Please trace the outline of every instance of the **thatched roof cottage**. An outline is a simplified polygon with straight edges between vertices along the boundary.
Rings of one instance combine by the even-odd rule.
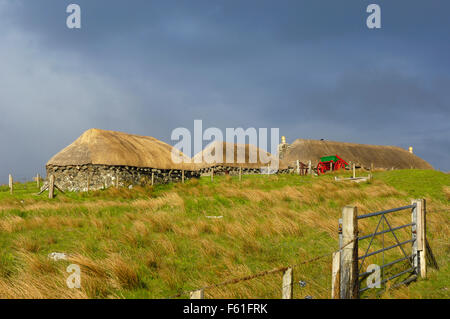
[[[114,186],[126,186],[138,184],[148,184],[152,182],[152,175],[154,183],[163,183],[180,180],[183,169],[185,178],[189,178],[199,176],[191,164],[177,164],[172,161],[172,151],[177,152],[181,158],[189,160],[189,158],[169,145],[152,137],[135,135],[119,132],[96,129],[91,129],[83,133],[80,137],[49,160],[46,166],[48,176],[53,173],[57,185],[64,190],[77,191],[85,191],[89,189],[99,189]]]
[[[200,170],[203,175],[208,175],[213,168],[215,174],[224,175],[224,174],[237,175],[240,169],[243,174],[260,174],[262,170],[267,169],[268,163],[272,168],[278,161],[279,173],[288,167],[281,166],[276,157],[269,153],[253,145],[247,144],[232,143],[220,141],[214,141],[207,146],[200,152],[195,155],[192,160]],[[216,160],[216,151],[222,152],[219,160]]]
[[[306,163],[311,160],[314,167],[318,164],[320,157],[331,155],[338,155],[348,162],[355,163],[362,167],[370,168],[372,164],[375,169],[408,169],[412,168],[421,169],[434,169],[429,163],[407,150],[394,146],[389,146],[371,145],[318,140],[297,139],[291,144],[284,148],[285,152],[282,155],[283,161],[294,167],[297,160]]]

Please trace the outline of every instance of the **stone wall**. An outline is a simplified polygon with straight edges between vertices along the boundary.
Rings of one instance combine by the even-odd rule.
[[[182,170],[174,170],[123,166],[90,165],[72,166],[57,166],[47,165],[47,176],[54,175],[56,185],[65,191],[87,191],[89,182],[89,190],[98,190],[116,186],[118,181],[118,187],[128,187],[131,185],[151,185],[152,172],[154,176],[154,184],[165,184],[171,182],[181,182],[182,178]],[[215,175],[230,175],[235,176],[239,175],[239,167],[218,165],[213,167]],[[209,176],[211,172],[211,167],[207,167],[196,171],[184,170],[185,180],[202,176]],[[259,168],[248,168],[242,167],[242,175],[257,174],[263,174]],[[277,174],[289,174],[294,172],[294,168],[278,170]],[[43,187],[48,183],[46,182]]]
[[[200,172],[201,176],[210,176],[211,172],[211,169],[214,169],[214,174],[217,175],[228,175],[235,176],[239,175],[239,167],[227,166],[221,165],[218,165],[214,166],[200,169]],[[243,167],[242,170],[242,175],[257,174],[264,174],[261,170],[260,168],[247,168]],[[294,172],[294,168],[288,168],[286,169],[282,169],[278,170],[277,174],[289,174]]]
[[[151,168],[144,168],[125,166],[86,165],[76,166],[52,166],[50,165],[46,167],[47,171],[47,176],[54,175],[56,185],[63,190],[72,191],[87,191],[89,182],[89,190],[97,190],[115,186],[117,182],[119,187],[128,187],[131,185],[151,185],[152,175],[153,172],[155,184],[163,184],[171,182],[177,182],[182,180],[182,170],[167,170]],[[200,171],[192,171],[184,170],[185,181],[191,178],[196,178],[200,177]]]

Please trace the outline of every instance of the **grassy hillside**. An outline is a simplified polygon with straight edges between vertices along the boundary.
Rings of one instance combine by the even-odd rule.
[[[300,263],[318,256],[323,258],[294,268],[295,282],[306,281],[306,287],[294,286],[294,298],[329,298],[331,282],[331,252],[338,248],[337,225],[343,205],[357,205],[360,214],[409,204],[412,198],[427,198],[428,239],[441,268],[439,272],[432,269],[427,279],[382,294],[381,298],[450,298],[449,242],[450,227],[450,175],[438,172],[425,170],[401,170],[385,172],[375,172],[373,181],[368,183],[335,182],[333,173],[320,177],[278,176],[245,176],[242,182],[233,177],[218,177],[212,182],[207,178],[192,180],[184,184],[159,185],[153,188],[115,189],[85,193],[60,194],[53,200],[46,199],[45,194],[38,197],[35,183],[15,184],[15,195],[10,195],[7,187],[0,186],[0,298],[166,298],[182,292],[275,268]],[[206,289],[205,298],[281,298],[281,272],[224,287]],[[68,275],[65,268],[72,263],[80,265],[82,272],[82,289],[68,289],[65,282]],[[403,212],[388,217],[392,227],[410,222],[410,212]],[[360,234],[371,233],[379,220],[363,220],[360,224]],[[47,255],[53,252],[63,252],[70,255],[69,260],[52,261]],[[401,257],[400,249],[395,249],[386,254],[386,262]],[[382,263],[381,256],[366,261],[364,268],[371,263]],[[410,239],[410,232],[399,232],[400,239]],[[372,244],[375,249],[381,245],[382,235]],[[394,243],[394,239],[386,235],[384,239],[386,245]],[[377,297],[373,292],[362,296],[366,298]],[[363,243],[360,248],[362,254],[365,247]]]

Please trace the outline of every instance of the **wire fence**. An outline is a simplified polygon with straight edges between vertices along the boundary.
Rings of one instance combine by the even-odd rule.
[[[334,250],[329,252],[312,258],[305,261],[287,266],[280,267],[273,269],[260,272],[255,274],[237,278],[229,279],[218,283],[205,286],[198,288],[194,290],[185,290],[166,298],[167,299],[171,299],[178,298],[184,296],[190,296],[192,292],[197,291],[206,291],[212,289],[240,283],[258,278],[264,277],[273,274],[286,272],[289,268],[292,269],[297,269],[301,267],[299,266],[310,264],[318,261],[327,257],[331,257],[335,253],[340,250]],[[329,289],[325,288],[310,277],[307,277],[302,275],[297,277],[300,279],[298,283],[300,287],[306,287],[307,282],[318,288],[329,295],[330,293]],[[287,286],[283,285],[281,287],[281,291],[285,288],[293,286],[293,283]],[[342,249],[346,247],[354,242],[354,239],[342,247]],[[311,295],[306,297],[312,297]]]

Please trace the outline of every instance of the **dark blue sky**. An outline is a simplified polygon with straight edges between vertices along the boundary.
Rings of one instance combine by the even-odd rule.
[[[93,127],[153,136],[171,144],[170,135],[175,127],[192,128],[194,119],[202,119],[204,127],[278,127],[291,143],[296,137],[387,145],[414,146],[415,153],[428,161],[437,169],[450,170],[450,1],[365,1],[361,0],[331,1],[193,0],[189,1],[23,0],[0,0],[0,140],[1,150],[0,183],[6,183],[9,172],[21,180],[43,171],[48,159],[88,129]],[[82,30],[69,30],[66,26],[66,6],[75,2],[82,7]],[[382,11],[382,29],[370,31],[366,26],[366,6],[371,3],[380,4]]]

